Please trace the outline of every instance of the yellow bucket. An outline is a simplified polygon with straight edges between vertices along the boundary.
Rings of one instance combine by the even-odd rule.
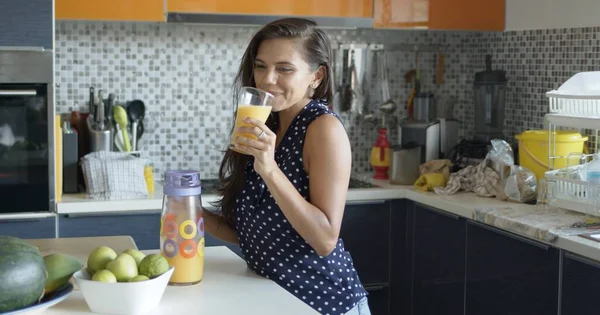
[[[549,170],[548,160],[549,158],[548,152],[549,134],[548,130],[530,130],[515,136],[518,141],[519,155],[519,164],[524,167],[532,171],[536,176],[538,180],[544,177],[545,172]],[[587,148],[584,149],[584,143],[589,139],[586,137],[582,137],[580,133],[568,131],[556,131],[556,156],[565,157],[572,153],[583,153],[587,151]],[[568,167],[566,158],[560,158],[554,160],[554,169]]]

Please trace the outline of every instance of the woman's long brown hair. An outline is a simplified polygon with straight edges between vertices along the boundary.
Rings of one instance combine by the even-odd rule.
[[[320,67],[324,67],[325,74],[323,79],[315,90],[312,98],[321,100],[327,104],[331,104],[332,96],[333,82],[330,63],[331,49],[328,36],[312,21],[300,18],[286,18],[269,23],[256,33],[250,42],[242,58],[241,63],[233,84],[233,99],[234,109],[233,118],[234,122],[237,109],[237,100],[241,87],[247,86],[256,87],[254,79],[254,64],[258,49],[262,41],[281,38],[298,39],[303,49],[304,60],[316,70]],[[244,155],[228,149],[225,153],[219,169],[220,193],[222,197],[215,205],[220,209],[227,223],[234,228],[234,214],[236,199],[243,188],[245,180],[245,168],[252,159],[250,155]],[[266,124],[271,130],[276,131],[278,123],[278,115],[274,112],[267,120]]]

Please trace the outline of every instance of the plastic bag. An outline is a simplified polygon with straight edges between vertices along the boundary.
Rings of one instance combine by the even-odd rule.
[[[488,166],[496,171],[500,175],[501,181],[501,186],[499,190],[498,198],[504,200],[510,200],[523,203],[528,203],[537,200],[537,180],[535,174],[528,169],[520,166],[514,165],[514,156],[512,148],[506,141],[499,139],[491,140],[492,148],[488,153],[486,157],[488,161]]]
[[[510,145],[506,141],[499,139],[491,139],[492,149],[487,153],[486,159],[509,166],[514,165],[514,156],[513,151]]]
[[[512,165],[510,174],[503,185],[504,191],[504,196],[500,195],[499,198],[505,200],[510,200],[523,203],[528,203],[537,200],[537,180],[534,173],[524,167]]]

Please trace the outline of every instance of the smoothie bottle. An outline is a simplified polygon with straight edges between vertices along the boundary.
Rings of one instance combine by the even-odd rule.
[[[199,171],[183,170],[173,170],[165,172],[164,185],[163,207],[161,221],[160,235],[161,253],[175,269],[168,284],[175,285],[190,285],[198,283],[202,280],[204,263],[204,224],[201,199],[201,187]]]
[[[271,112],[274,96],[267,92],[251,87],[242,87],[239,94],[237,102],[238,106],[237,110],[234,130],[231,140],[232,144],[237,136],[247,137],[256,140],[257,138],[255,134],[240,133],[235,130],[239,127],[246,126],[252,126],[242,121],[248,117],[254,118],[264,123],[265,123]],[[230,148],[234,151],[244,154],[248,154],[231,145]]]

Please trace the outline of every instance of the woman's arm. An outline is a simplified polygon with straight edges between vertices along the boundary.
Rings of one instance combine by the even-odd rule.
[[[310,125],[305,138],[304,150],[305,164],[308,168],[309,177],[310,203],[303,198],[283,172],[279,168],[275,168],[267,174],[263,178],[271,194],[289,222],[296,230],[313,248],[320,256],[327,256],[333,251],[338,240],[346,199],[351,170],[351,149],[348,137],[343,126],[336,117],[329,115],[323,115],[317,119]]]
[[[205,225],[206,232],[219,239],[223,241],[231,243],[237,245],[239,244],[237,233],[232,227],[227,224],[223,217],[217,214],[211,212],[203,208],[203,214]]]

